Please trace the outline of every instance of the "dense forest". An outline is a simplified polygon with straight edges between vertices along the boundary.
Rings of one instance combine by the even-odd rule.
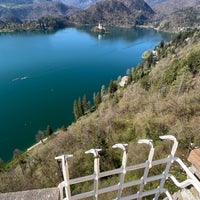
[[[85,156],[84,152],[92,148],[101,148],[101,171],[116,168],[121,165],[121,154],[115,151],[111,148],[114,143],[128,143],[128,165],[144,162],[148,154],[148,149],[137,144],[137,139],[153,139],[156,147],[154,160],[166,156],[169,152],[171,147],[169,143],[161,143],[159,139],[159,135],[169,134],[173,135],[179,140],[179,146],[177,154],[180,157],[186,162],[188,154],[192,148],[200,146],[200,103],[200,30],[196,29],[192,31],[179,33],[173,40],[167,43],[162,42],[155,47],[156,55],[150,52],[145,56],[144,61],[132,70],[127,70],[128,80],[125,87],[120,87],[117,80],[111,81],[108,88],[102,87],[98,93],[94,94],[94,104],[89,104],[86,96],[80,98],[74,101],[74,113],[77,121],[67,127],[61,127],[59,131],[52,133],[51,127],[47,127],[48,139],[32,150],[25,152],[15,151],[13,160],[8,163],[0,162],[0,192],[5,192],[57,186],[62,180],[59,166],[54,158],[59,155],[67,153],[75,155],[69,160],[70,174],[70,178],[91,174],[93,170],[93,161],[90,156]],[[72,188],[74,193],[87,190],[93,186],[87,183]],[[126,180],[139,178],[143,172],[139,171],[137,173],[127,175]],[[103,179],[102,185],[112,184],[117,179],[113,178]],[[154,168],[151,173],[162,172],[162,167],[160,168]],[[101,198],[111,199],[113,194],[109,194]],[[176,189],[167,182],[169,188],[173,191]],[[179,174],[180,179],[184,176],[180,170]],[[38,140],[42,139],[42,135],[38,133]],[[147,187],[155,187],[157,183],[149,186]],[[176,167],[171,170],[176,173]],[[126,193],[131,192],[127,189]]]

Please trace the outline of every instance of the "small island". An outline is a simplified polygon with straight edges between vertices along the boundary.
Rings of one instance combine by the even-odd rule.
[[[92,30],[93,32],[102,33],[108,33],[109,32],[108,29],[99,23],[98,26],[93,27]]]

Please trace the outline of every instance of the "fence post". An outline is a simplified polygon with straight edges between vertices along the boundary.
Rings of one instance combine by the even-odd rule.
[[[66,193],[66,200],[70,200],[71,196],[70,186],[69,181],[69,169],[67,159],[73,156],[74,155],[68,154],[64,154],[66,155],[62,155],[54,158],[57,160],[61,160],[62,168],[63,177],[64,181],[65,195]],[[63,197],[63,190],[62,192],[60,188],[61,197]]]
[[[97,200],[98,198],[98,184],[100,171],[99,168],[99,157],[100,157],[98,152],[102,151],[100,150],[102,149],[91,149],[85,152],[86,154],[91,153],[94,155],[94,198],[92,199]]]
[[[127,155],[127,148],[128,144],[116,144],[111,147],[113,148],[119,148],[123,150],[123,154],[122,161],[121,169],[122,173],[121,172],[120,178],[119,187],[116,200],[119,200],[121,196],[123,188],[124,181],[126,172]]]
[[[163,135],[165,136],[160,136],[160,139],[163,140],[169,140],[173,141],[174,144],[173,144],[170,155],[168,157],[168,161],[165,169],[163,173],[164,174],[164,178],[160,181],[160,184],[158,188],[159,188],[159,192],[157,193],[156,194],[153,200],[157,200],[162,192],[165,182],[168,177],[167,178],[172,162],[173,164],[174,158],[174,156],[176,152],[178,145],[178,143],[175,137],[171,135]],[[167,192],[167,195],[169,195],[169,192]]]
[[[146,162],[146,166],[144,172],[144,173],[141,179],[142,179],[142,184],[140,186],[138,193],[138,198],[136,199],[141,200],[142,198],[142,196],[141,195],[143,191],[144,187],[146,183],[147,175],[148,177],[149,170],[152,166],[152,162],[154,154],[154,150],[153,141],[151,140],[146,139],[142,140],[139,140],[138,143],[141,144],[147,144],[151,147],[150,150],[148,157],[148,160]]]

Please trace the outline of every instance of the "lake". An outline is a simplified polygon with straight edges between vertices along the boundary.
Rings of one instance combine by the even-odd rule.
[[[125,75],[128,68],[134,67],[142,60],[141,56],[144,51],[150,49],[154,49],[155,45],[159,44],[161,40],[169,40],[172,36],[168,34],[146,29],[117,29],[111,28],[109,34],[103,35],[93,34],[87,26],[82,28],[68,28],[51,33],[46,33],[42,32],[36,33],[20,33],[0,34],[0,139],[0,157],[6,161],[12,158],[14,148],[24,150],[36,142],[35,136],[39,130],[45,130],[48,124],[55,130],[63,125],[67,126],[74,121],[73,110],[73,101],[86,94],[91,101],[93,93],[100,91],[102,85],[108,86],[111,79],[116,80],[119,75]]]

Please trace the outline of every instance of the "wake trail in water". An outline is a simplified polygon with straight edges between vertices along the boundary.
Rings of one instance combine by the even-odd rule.
[[[12,79],[12,82],[23,80],[25,80],[29,77],[26,76],[22,76],[24,77],[19,77]]]

